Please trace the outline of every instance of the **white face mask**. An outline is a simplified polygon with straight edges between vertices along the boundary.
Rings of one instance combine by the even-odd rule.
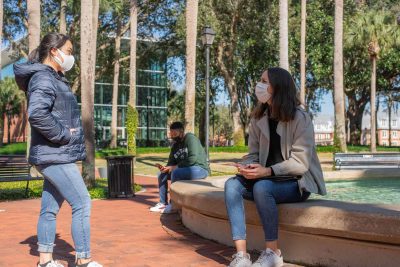
[[[259,101],[262,103],[266,103],[269,101],[272,96],[272,94],[268,92],[268,90],[269,84],[264,83],[260,82],[258,82],[255,88],[255,93],[258,100]]]
[[[75,61],[74,56],[70,55],[67,55],[62,51],[58,49],[57,49],[62,58],[63,62],[57,57],[54,57],[54,59],[60,66],[64,72],[66,72],[70,70],[73,66]]]

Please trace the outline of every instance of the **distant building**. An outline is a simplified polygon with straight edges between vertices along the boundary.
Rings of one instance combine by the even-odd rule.
[[[334,141],[334,117],[329,115],[323,115],[319,114],[319,115],[314,116],[313,120],[315,136],[315,141],[317,145],[333,145]]]
[[[386,109],[385,111],[379,111],[377,115],[377,144],[381,146],[400,146],[400,112],[393,110],[391,116],[391,121],[389,122],[389,115]],[[362,124],[361,144],[366,145],[370,145],[370,141],[371,137],[370,132],[370,113],[365,113],[363,117]],[[391,145],[390,140],[389,136],[391,136]],[[390,122],[391,127],[388,126]]]

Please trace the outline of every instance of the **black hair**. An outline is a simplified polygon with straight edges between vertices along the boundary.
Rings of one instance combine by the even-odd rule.
[[[184,130],[184,124],[181,122],[179,121],[175,121],[177,122],[173,122],[170,126],[170,130]]]
[[[294,119],[297,107],[301,104],[299,99],[294,81],[290,73],[286,70],[278,67],[268,68],[267,70],[269,82],[274,90],[272,98],[272,103],[270,107],[267,103],[258,102],[251,115],[254,118],[259,119],[263,116],[265,111],[269,108],[270,113],[270,117],[276,120],[280,121],[287,122]]]
[[[69,36],[62,34],[52,32],[54,33],[49,33],[45,35],[41,41],[39,46],[30,53],[28,57],[28,61],[33,62],[38,62],[43,63],[46,58],[50,55],[50,50],[53,48],[58,48],[58,49],[65,45],[66,41],[70,41],[72,42]]]

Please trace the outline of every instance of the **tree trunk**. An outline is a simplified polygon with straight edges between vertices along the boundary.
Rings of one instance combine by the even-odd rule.
[[[30,53],[39,46],[40,42],[40,34],[41,32],[40,25],[41,9],[40,0],[29,0],[27,2],[28,24],[28,48]],[[26,154],[28,158],[29,156],[30,145],[31,139],[31,131],[29,121],[27,121],[26,133],[27,135],[27,147]]]
[[[137,19],[138,13],[137,0],[131,0],[130,21],[130,34],[131,32],[130,41],[130,69],[129,73],[130,81],[130,87],[129,98],[128,102],[134,109],[136,106],[136,73],[137,69],[136,65],[137,49]]]
[[[242,130],[241,128],[242,124],[241,124],[239,104],[238,97],[237,86],[234,74],[230,71],[229,71],[224,62],[223,58],[224,56],[231,57],[233,56],[231,52],[227,55],[224,52],[224,48],[222,44],[219,44],[217,51],[217,66],[222,75],[227,86],[230,99],[231,103],[230,110],[232,116],[233,124],[233,132],[236,133]]]
[[[66,14],[67,4],[67,0],[61,0],[60,11],[60,33],[65,34],[67,34],[66,23]]]
[[[0,40],[3,40],[3,12],[4,14],[3,9],[4,11],[3,4],[3,0],[0,0]],[[1,55],[0,56],[0,80],[1,82],[2,78],[1,72],[2,68]],[[1,53],[1,46],[2,46],[0,43],[0,55]]]
[[[186,7],[186,82],[185,105],[185,116],[186,132],[194,133],[195,123],[195,98],[196,92],[195,88],[196,54],[197,24],[198,4],[198,0],[187,0]]]
[[[347,152],[346,137],[346,131],[345,108],[344,96],[343,79],[343,0],[335,0],[335,25],[334,48],[334,97],[335,119],[335,132],[336,136],[335,139],[339,142],[339,146],[340,152]]]
[[[306,10],[306,0],[301,0],[301,53],[300,51],[301,57],[301,64],[300,68],[301,78],[300,98],[301,102],[305,105],[306,101],[305,102],[306,89],[305,85],[306,77],[306,15],[307,17]]]
[[[7,114],[7,144],[11,144],[11,131],[10,133],[11,127],[11,116],[8,116]]]
[[[288,47],[288,0],[279,0],[279,32],[280,54],[280,67],[285,69],[289,71]]]
[[[119,17],[117,15],[117,27],[115,41],[114,69],[113,89],[112,106],[111,131],[111,140],[110,147],[112,148],[116,148],[117,146],[117,127],[118,115],[117,117],[118,111],[118,97],[120,65],[119,58],[120,60],[121,40],[121,26],[119,21]]]
[[[351,96],[353,97],[348,97],[349,105],[347,112],[347,116],[349,121],[350,127],[350,143],[353,145],[359,145],[361,141],[362,123],[362,119],[367,102],[368,104],[366,97],[362,97],[358,100],[357,101],[356,96]]]
[[[205,113],[205,106],[201,111],[199,115],[200,116],[199,125],[199,139],[204,148],[205,147],[206,141],[206,131],[201,129],[205,129],[206,118]]]
[[[392,146],[392,127],[391,123],[392,117],[392,113],[393,101],[392,96],[389,92],[388,100],[387,104],[389,125],[388,124],[389,134],[389,146]]]
[[[376,108],[375,104],[376,88],[376,63],[377,59],[376,57],[372,57],[372,63],[371,84],[371,94],[370,98],[371,120],[371,144],[370,148],[371,152],[376,152]]]
[[[4,120],[5,116],[6,115],[2,114],[0,116],[0,147],[2,147],[4,143],[3,141],[4,137]]]
[[[82,110],[82,119],[85,138],[85,143],[87,156],[83,163],[83,171],[82,175],[87,186],[91,187],[95,185],[95,153],[94,106],[95,59],[95,52],[97,33],[94,21],[95,20],[94,16],[98,11],[98,2],[90,0],[81,0],[81,70],[81,88]],[[97,5],[97,11],[95,10]]]

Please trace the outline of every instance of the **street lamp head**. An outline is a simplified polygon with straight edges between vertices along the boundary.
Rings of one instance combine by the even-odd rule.
[[[215,34],[215,33],[211,27],[209,26],[207,26],[203,28],[202,35],[202,42],[204,46],[211,46],[214,40]]]

